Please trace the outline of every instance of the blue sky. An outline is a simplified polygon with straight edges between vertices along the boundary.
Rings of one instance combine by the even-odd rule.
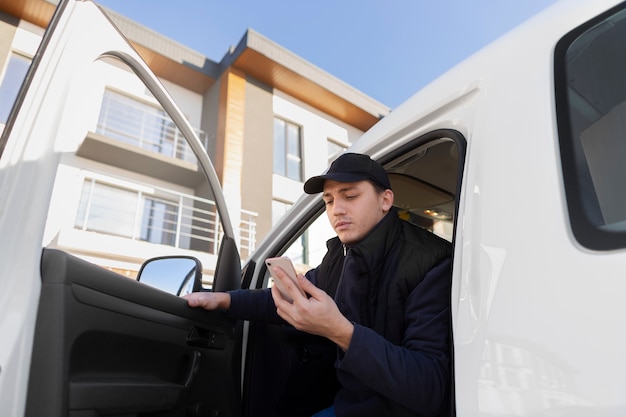
[[[219,61],[231,45],[237,44],[247,29],[251,28],[387,106],[394,108],[449,68],[528,18],[557,0],[318,0],[314,1],[274,0],[95,0],[100,4],[205,55],[209,59]]]

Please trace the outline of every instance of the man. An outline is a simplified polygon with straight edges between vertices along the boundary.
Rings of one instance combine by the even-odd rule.
[[[281,269],[273,271],[287,289],[294,303],[287,301],[275,287],[260,292],[243,290],[226,293],[196,293],[187,297],[190,306],[211,309],[226,309],[234,317],[250,319],[270,319],[274,313],[298,330],[327,338],[337,345],[336,371],[341,387],[335,397],[333,406],[319,415],[341,416],[435,416],[445,412],[448,401],[451,374],[450,355],[450,287],[451,247],[448,242],[399,218],[393,206],[394,197],[387,174],[382,166],[365,155],[346,153],[333,162],[326,174],[310,178],[304,185],[305,192],[312,194],[322,192],[328,218],[337,236],[327,243],[328,251],[320,265],[303,276],[298,275],[298,282],[308,296],[303,296]]]

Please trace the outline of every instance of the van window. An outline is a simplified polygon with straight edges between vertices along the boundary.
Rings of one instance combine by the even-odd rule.
[[[580,244],[590,249],[607,250],[626,247],[626,143],[626,50],[626,12],[623,5],[590,21],[567,35],[559,42],[555,51],[555,80],[558,128],[565,188],[571,225],[574,235]]]

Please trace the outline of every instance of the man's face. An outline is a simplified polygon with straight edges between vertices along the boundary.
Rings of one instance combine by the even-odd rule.
[[[343,244],[352,244],[358,242],[382,219],[392,206],[393,202],[393,192],[389,189],[380,194],[368,180],[349,183],[326,180],[324,185],[323,194],[327,215],[332,226]]]

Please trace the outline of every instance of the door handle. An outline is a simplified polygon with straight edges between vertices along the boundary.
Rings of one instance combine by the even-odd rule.
[[[201,348],[220,349],[224,349],[226,342],[226,335],[222,332],[211,330],[201,329],[195,326],[193,326],[190,330],[187,336],[186,341],[188,345]]]

